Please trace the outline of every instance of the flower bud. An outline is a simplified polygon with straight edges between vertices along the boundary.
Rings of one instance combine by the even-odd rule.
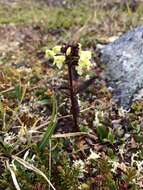
[[[71,52],[71,47],[69,47],[66,51],[66,55],[69,56]]]

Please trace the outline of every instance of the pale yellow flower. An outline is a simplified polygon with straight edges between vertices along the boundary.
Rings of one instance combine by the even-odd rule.
[[[90,51],[83,51],[79,50],[79,54],[80,58],[79,59],[78,66],[76,68],[78,74],[81,75],[86,72],[90,70],[91,68],[91,61],[92,55]]]
[[[91,59],[92,55],[90,51],[82,51],[81,48],[81,44],[79,44],[79,57],[78,66],[76,66],[77,73],[80,75],[83,75],[81,74],[85,73],[91,69]],[[59,46],[52,47],[54,48],[51,50],[47,49],[46,52],[46,57],[50,59],[51,57],[54,61],[53,64],[57,66],[60,70],[61,69],[65,60],[65,56],[63,55],[62,54],[61,50],[61,46],[57,45]],[[67,57],[69,54],[70,56],[71,51],[71,47],[69,47],[66,52]]]
[[[91,66],[91,64],[90,60],[86,59],[79,59],[78,66],[76,68],[78,74],[81,75],[86,72],[90,70]]]
[[[46,53],[45,51],[46,55],[46,58],[51,59],[49,58],[54,58],[55,54],[52,50],[46,49]]]
[[[53,49],[52,49],[55,55],[61,53],[61,46],[57,45],[58,46],[53,47]]]
[[[79,51],[80,59],[83,60],[90,60],[92,57],[91,51]]]
[[[60,69],[61,69],[63,65],[63,63],[65,60],[65,56],[60,55],[58,56],[54,56],[54,60],[53,64],[57,66],[59,70]]]

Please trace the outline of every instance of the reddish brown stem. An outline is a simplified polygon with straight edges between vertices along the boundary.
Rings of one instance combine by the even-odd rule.
[[[68,71],[69,85],[70,96],[71,104],[71,113],[73,118],[74,130],[75,131],[80,131],[78,123],[79,107],[76,95],[76,93],[73,82],[77,80],[78,78],[77,72],[76,72],[75,68],[78,64],[79,56],[79,45],[74,43],[65,45],[61,50],[63,54],[64,53],[66,58],[65,62],[68,67]],[[67,56],[67,51],[69,47],[71,51]]]
[[[78,107],[78,103],[75,92],[74,93],[73,78],[73,69],[71,64],[70,63],[67,64],[68,66],[69,83],[70,96],[71,102],[71,110],[73,118],[74,125],[75,131],[79,131],[78,120],[78,109],[77,111]]]

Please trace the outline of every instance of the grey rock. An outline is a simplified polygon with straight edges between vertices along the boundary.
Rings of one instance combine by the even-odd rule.
[[[106,72],[107,80],[109,85],[113,90],[113,98],[117,101],[119,105],[126,109],[130,108],[130,107],[135,95],[140,90],[143,88],[143,26],[134,29],[124,34],[118,39],[112,43],[109,44],[104,47],[101,51],[101,59],[102,63],[106,64]]]

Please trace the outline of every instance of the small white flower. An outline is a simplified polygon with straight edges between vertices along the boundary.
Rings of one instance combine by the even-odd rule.
[[[86,172],[85,169],[85,163],[81,160],[76,160],[75,162],[74,160],[73,167],[79,171],[79,176],[77,177],[82,178],[84,177],[84,172]]]
[[[135,157],[138,157],[138,154],[139,152],[135,153],[134,155],[134,153],[132,154],[131,161],[131,166],[133,167],[134,164],[136,164],[137,170],[137,175],[141,175],[139,174],[143,172],[143,161],[138,160],[137,161]]]
[[[20,113],[28,113],[30,109],[29,106],[30,105],[22,104],[24,105],[20,105]]]
[[[94,153],[91,149],[90,152],[91,153],[87,159],[88,160],[97,160],[99,157],[100,159],[100,155],[95,152]]]
[[[120,117],[125,117],[128,112],[127,110],[123,109],[123,107],[122,107],[120,108],[119,108],[118,112]]]
[[[7,144],[12,145],[12,144],[15,140],[16,137],[14,133],[10,132],[11,133],[6,133],[4,136],[4,143]]]
[[[112,166],[111,172],[112,170],[113,174],[114,172],[115,174],[118,167],[119,163],[117,160],[108,160],[108,164],[109,162]]]
[[[74,160],[73,167],[79,169],[81,171],[83,171],[85,167],[85,163],[81,160],[76,160],[75,162]]]
[[[110,163],[112,167],[111,171],[114,173],[116,173],[118,168],[120,168],[122,171],[126,172],[126,166],[124,162],[121,162],[121,163],[117,160],[108,160],[108,163]]]

